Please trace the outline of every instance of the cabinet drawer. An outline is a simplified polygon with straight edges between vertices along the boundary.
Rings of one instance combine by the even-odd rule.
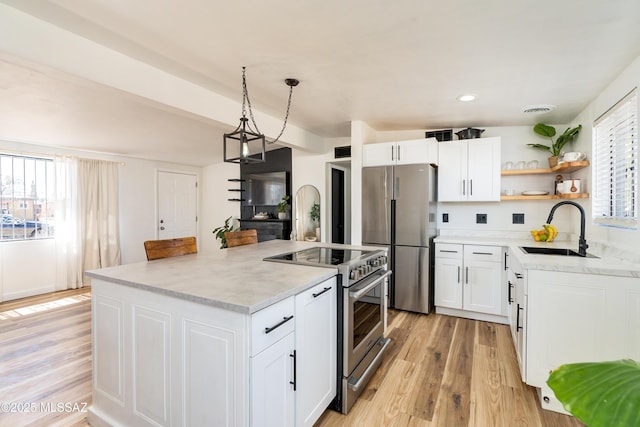
[[[463,255],[463,245],[459,244],[441,243],[436,243],[436,250],[435,257],[441,258],[458,259],[462,259]]]
[[[479,261],[502,262],[502,248],[498,246],[467,245],[464,245],[464,255],[465,261]]]
[[[263,309],[255,313],[251,317],[251,355],[253,356],[259,353],[266,348],[279,340],[294,330],[294,297],[290,297],[284,300]]]

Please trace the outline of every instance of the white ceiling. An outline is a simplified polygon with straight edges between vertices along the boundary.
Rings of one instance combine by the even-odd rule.
[[[282,79],[293,76],[302,82],[294,91],[290,123],[324,137],[349,136],[351,120],[363,120],[377,130],[422,129],[530,125],[537,121],[568,123],[629,64],[640,55],[640,1],[552,0],[440,0],[401,0],[392,2],[377,0],[229,1],[193,0],[0,0],[7,4],[237,100],[241,100],[241,66],[247,66],[247,81],[254,108],[282,118],[288,93]],[[0,137],[19,140],[200,165],[220,159],[222,130],[216,122],[97,84],[5,56],[0,61]],[[556,111],[542,115],[524,115],[521,108],[531,104],[554,104]],[[478,100],[462,104],[455,97],[465,93],[476,93]],[[35,126],[16,128],[17,119],[28,119]]]

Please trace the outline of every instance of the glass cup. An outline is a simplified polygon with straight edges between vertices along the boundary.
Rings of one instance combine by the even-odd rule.
[[[539,165],[539,162],[536,160],[532,160],[534,161],[529,161],[526,166],[527,166],[528,169],[537,169]]]

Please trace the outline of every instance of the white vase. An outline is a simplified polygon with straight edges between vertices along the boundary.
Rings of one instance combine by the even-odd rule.
[[[286,212],[278,212],[278,218],[282,220],[285,219],[286,219],[286,214],[287,216]]]
[[[317,241],[320,241],[321,239],[321,229],[322,228],[318,227],[316,229],[316,235]]]

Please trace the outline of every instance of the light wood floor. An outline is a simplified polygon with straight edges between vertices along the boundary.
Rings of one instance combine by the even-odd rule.
[[[347,417],[329,410],[319,420],[315,427],[352,426],[384,426],[493,427],[504,426],[577,427],[583,425],[573,418],[541,409],[534,391],[520,381],[515,354],[507,326],[431,314],[427,316],[391,310],[389,314],[389,332],[392,342],[382,365]],[[29,413],[0,413],[0,426],[46,426],[87,427],[86,412],[42,412],[42,405],[62,403],[91,405],[91,315],[90,296],[85,289],[52,294],[0,304],[0,402],[33,403],[38,411]],[[62,297],[62,303],[51,302]]]
[[[91,404],[92,365],[91,352],[91,314],[90,293],[85,289],[66,291],[18,300],[0,303],[0,426],[78,427],[87,425],[86,412],[79,412]],[[7,402],[11,405],[8,410],[17,412],[7,412]]]
[[[434,314],[424,315],[390,310],[388,336],[393,340],[383,363],[361,396],[347,416],[328,410],[317,423],[315,427],[351,426],[437,427],[494,427],[533,426],[547,427],[584,426],[572,417],[541,409],[533,388],[521,382],[514,348],[508,326]]]

